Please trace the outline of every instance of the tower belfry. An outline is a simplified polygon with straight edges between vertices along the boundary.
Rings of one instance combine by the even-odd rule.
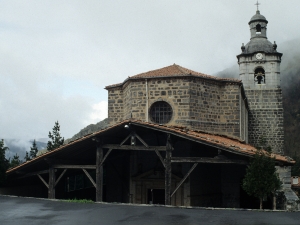
[[[276,43],[272,44],[267,37],[267,26],[268,22],[264,16],[260,14],[258,8],[259,2],[256,3],[257,9],[256,14],[249,20],[250,36],[250,40],[246,45],[242,44],[241,50],[242,50],[241,54],[237,55],[239,67],[239,74],[243,84],[248,101],[250,110],[249,115],[249,143],[258,147],[262,140],[265,140],[267,145],[272,147],[272,151],[274,152],[283,154],[284,142],[283,119],[282,93],[280,81],[280,66],[282,53],[277,52],[277,47]]]

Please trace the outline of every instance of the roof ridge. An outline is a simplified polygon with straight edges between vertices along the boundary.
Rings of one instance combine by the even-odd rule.
[[[182,69],[185,69],[179,65],[178,65],[174,63],[174,64],[183,74],[187,75],[191,75],[191,73],[188,73]]]

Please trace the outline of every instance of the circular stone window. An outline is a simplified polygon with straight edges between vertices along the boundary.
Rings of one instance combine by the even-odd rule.
[[[160,101],[153,103],[150,109],[150,115],[152,122],[158,123],[159,124],[163,124],[167,123],[171,120],[173,112],[172,107],[167,102],[163,101]]]

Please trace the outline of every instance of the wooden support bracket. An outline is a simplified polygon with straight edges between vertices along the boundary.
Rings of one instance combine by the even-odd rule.
[[[95,187],[96,187],[96,183],[95,182],[88,172],[87,173],[86,169],[82,169],[83,171],[89,179],[94,186]]]
[[[135,135],[138,139],[144,146],[148,148],[149,147],[147,143],[138,135],[135,133]]]
[[[121,147],[131,136],[131,134],[129,134],[120,144]]]
[[[113,149],[109,149],[108,151],[103,158],[100,164],[100,166],[102,166],[104,162]]]
[[[155,150],[156,153],[163,165],[165,167],[164,159],[163,158],[159,152],[158,150]]]
[[[39,175],[41,174],[36,174],[45,185],[49,190],[49,186],[48,183]]]
[[[184,177],[179,183],[171,195],[171,197],[172,197],[184,182],[189,176],[194,169],[195,169],[198,164],[199,163],[195,163],[192,167]]]
[[[55,188],[56,186],[65,173],[67,170],[68,169],[64,169],[64,170],[60,175],[56,181],[54,185]]]

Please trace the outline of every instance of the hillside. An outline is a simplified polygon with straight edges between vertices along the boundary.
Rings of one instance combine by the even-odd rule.
[[[71,141],[75,140],[84,136],[91,133],[98,131],[107,127],[108,125],[108,120],[107,118],[95,124],[91,124],[86,127],[82,129],[76,134],[71,138],[65,140],[65,144],[69,143]]]

